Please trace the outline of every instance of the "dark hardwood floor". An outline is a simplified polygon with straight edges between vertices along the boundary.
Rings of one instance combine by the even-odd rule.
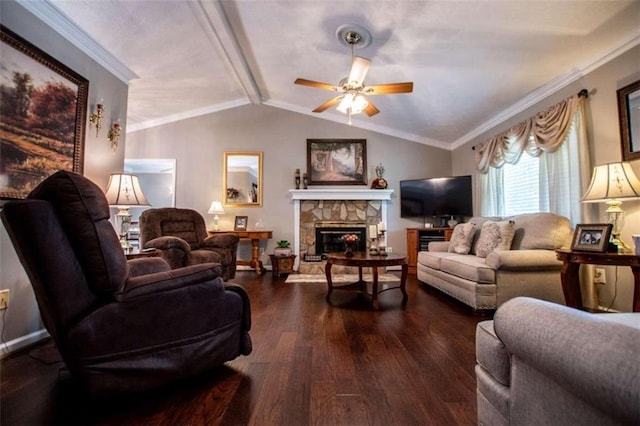
[[[243,285],[251,296],[253,324],[251,333],[254,344],[253,353],[200,376],[156,391],[112,401],[92,402],[76,390],[50,341],[3,359],[0,372],[0,421],[2,425],[90,424],[105,425],[298,425],[316,424],[337,425],[476,425],[475,358],[475,328],[477,323],[488,318],[475,315],[471,309],[436,291],[421,287],[415,277],[409,276],[407,305],[402,307],[400,290],[381,293],[379,311],[371,311],[369,298],[353,293],[334,291],[330,304],[325,302],[326,284],[284,284],[285,277],[276,280],[270,273],[261,276],[242,270],[233,281]]]

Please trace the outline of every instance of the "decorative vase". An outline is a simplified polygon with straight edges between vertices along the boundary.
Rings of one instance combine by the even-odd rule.
[[[345,243],[345,253],[344,251],[345,256],[350,257],[354,256],[354,254],[353,250],[355,245],[352,243]]]

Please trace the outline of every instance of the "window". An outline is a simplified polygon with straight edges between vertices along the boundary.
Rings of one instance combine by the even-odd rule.
[[[541,211],[540,206],[540,192],[541,180],[546,181],[545,176],[541,176],[539,172],[540,166],[539,157],[533,157],[525,153],[523,153],[519,161],[515,164],[506,164],[503,166],[504,198],[504,216],[510,216],[525,213],[536,212]]]
[[[569,134],[565,142],[555,153],[535,157],[523,152],[517,162],[513,164],[506,163],[500,168],[490,167],[487,174],[479,174],[480,192],[480,214],[484,216],[498,216],[502,217],[535,212],[552,212],[569,218],[574,222],[578,222],[581,214],[580,205],[580,168],[578,150],[578,125],[579,115],[576,114]]]

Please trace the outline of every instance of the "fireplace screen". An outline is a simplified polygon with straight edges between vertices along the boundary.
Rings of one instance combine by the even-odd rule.
[[[345,250],[344,243],[339,239],[346,234],[354,234],[358,235],[358,241],[356,245],[356,251],[366,251],[366,226],[364,223],[360,224],[348,223],[334,223],[330,224],[322,223],[317,223],[315,229],[315,248],[316,254],[322,255],[333,252],[341,252]]]

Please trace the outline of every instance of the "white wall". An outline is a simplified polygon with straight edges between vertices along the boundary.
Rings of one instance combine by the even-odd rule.
[[[557,92],[530,108],[469,142],[452,153],[453,170],[454,174],[475,174],[472,146],[485,140],[505,130],[524,119],[542,111],[561,100],[586,88],[590,93],[587,109],[587,123],[592,166],[622,160],[616,90],[640,79],[640,45],[630,50],[589,73],[577,81]],[[630,312],[633,293],[633,279],[630,269],[626,267],[617,267],[617,295],[614,301],[616,290],[616,267],[607,267],[607,285],[598,289],[601,305],[608,306],[614,299],[613,309]],[[622,228],[621,236],[628,244],[632,244],[631,234],[640,234],[640,201],[626,201],[623,206],[626,216],[625,222]],[[605,205],[599,205],[599,221],[606,222],[604,215]],[[636,174],[640,177],[640,160],[633,163]]]
[[[235,215],[249,215],[249,228],[253,227],[258,219],[262,218],[266,229],[274,230],[272,241],[261,243],[268,255],[278,239],[294,240],[293,207],[288,191],[294,188],[294,172],[296,168],[306,171],[306,139],[366,138],[368,181],[375,177],[375,166],[381,162],[385,168],[384,177],[395,192],[389,208],[389,244],[398,252],[406,252],[405,227],[416,226],[415,222],[399,219],[399,180],[404,179],[449,175],[451,171],[451,154],[447,151],[353,127],[343,124],[260,105],[248,105],[230,110],[130,133],[126,149],[126,158],[177,158],[176,206],[192,208],[203,214],[210,225],[214,219],[206,212],[212,200],[222,200],[223,152],[228,151],[262,151],[264,155],[263,164],[264,190],[262,207],[225,207],[226,214],[220,217],[220,229],[232,229]],[[242,257],[249,257],[248,243],[243,243],[240,253]]]
[[[88,109],[91,113],[98,98],[104,98],[105,108],[105,123],[99,138],[95,137],[95,129],[87,124],[84,148],[84,175],[105,188],[110,173],[122,170],[126,135],[122,134],[119,149],[114,154],[106,137],[106,129],[113,118],[126,117],[128,85],[111,74],[12,0],[1,0],[0,5],[0,22],[12,31],[36,46],[89,80]],[[4,338],[10,349],[14,350],[38,338],[41,334],[42,326],[33,291],[3,225],[0,228],[0,289],[10,289],[10,305],[4,318]]]

